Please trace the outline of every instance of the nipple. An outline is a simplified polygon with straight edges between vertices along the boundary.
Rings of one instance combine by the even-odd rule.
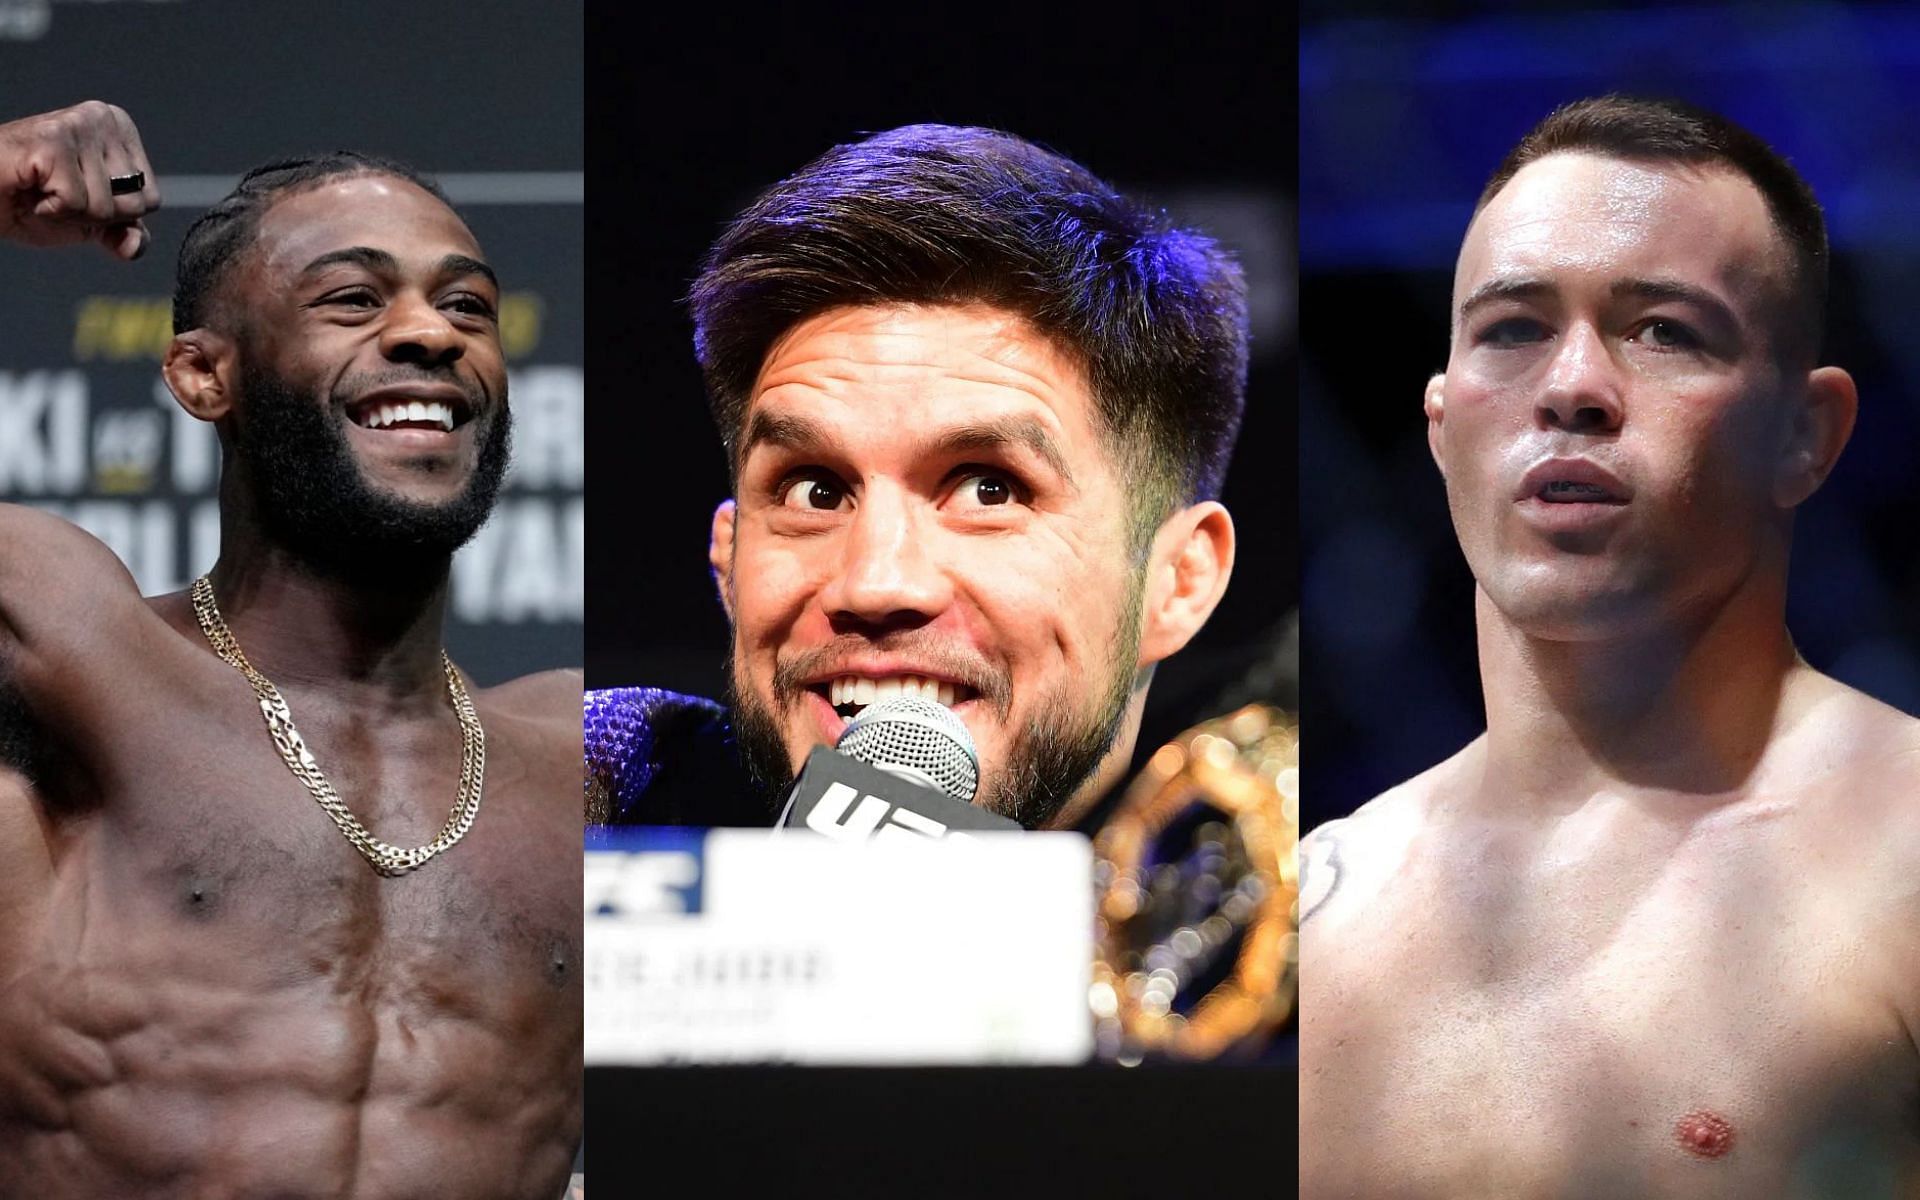
[[[1731,1149],[1734,1139],[1734,1129],[1724,1118],[1708,1110],[1695,1110],[1679,1118],[1674,1127],[1675,1139],[1683,1149],[1698,1156],[1711,1159],[1722,1157]]]

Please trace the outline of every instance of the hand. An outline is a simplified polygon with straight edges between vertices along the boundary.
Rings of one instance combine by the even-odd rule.
[[[0,125],[0,237],[41,246],[97,241],[121,260],[136,259],[146,248],[150,237],[140,218],[160,207],[159,192],[138,133],[130,117],[121,107],[89,100],[78,105]],[[145,176],[144,186],[136,192],[113,196],[108,178],[137,172]]]

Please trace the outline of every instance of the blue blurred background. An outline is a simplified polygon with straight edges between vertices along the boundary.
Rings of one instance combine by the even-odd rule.
[[[1859,426],[1833,478],[1799,514],[1788,621],[1803,656],[1816,667],[1909,712],[1920,712],[1920,562],[1909,527],[1920,501],[1920,343],[1908,314],[1920,297],[1920,9],[1901,5],[1710,5],[1627,8],[1347,3],[1304,8],[1299,45],[1303,708],[1314,751],[1302,823],[1332,819],[1451,754],[1485,727],[1473,641],[1472,580],[1456,546],[1439,477],[1428,456],[1420,405],[1425,379],[1445,365],[1452,265],[1479,189],[1507,150],[1557,104],[1610,91],[1683,99],[1719,111],[1764,137],[1805,175],[1826,207],[1834,256],[1825,361],[1848,368],[1861,385]]]

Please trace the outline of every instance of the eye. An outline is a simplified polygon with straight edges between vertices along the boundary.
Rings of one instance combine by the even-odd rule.
[[[1644,344],[1657,349],[1696,349],[1702,345],[1701,339],[1687,326],[1669,318],[1654,318],[1644,323],[1634,336]]]
[[[781,486],[780,502],[783,507],[817,511],[836,511],[850,506],[851,498],[846,488],[836,481],[829,478],[810,476],[793,479]]]
[[[449,297],[443,302],[446,306],[467,314],[488,318],[492,318],[495,312],[494,307],[482,297],[468,293],[461,293]]]
[[[1020,489],[1010,477],[1002,473],[986,471],[972,471],[961,476],[953,495],[965,505],[986,507],[1006,505],[1019,499]]]
[[[1533,343],[1544,339],[1547,332],[1541,323],[1531,318],[1509,317],[1495,322],[1481,330],[1476,339],[1479,343],[1496,347],[1509,347]]]
[[[376,293],[366,287],[358,287],[329,294],[318,302],[323,305],[353,308],[367,308],[377,306],[380,301]]]

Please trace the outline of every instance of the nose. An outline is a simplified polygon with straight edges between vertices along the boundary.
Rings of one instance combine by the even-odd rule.
[[[1589,325],[1576,324],[1563,334],[1535,405],[1537,418],[1543,427],[1583,433],[1610,433],[1618,430],[1624,417],[1620,380],[1616,364],[1598,330]]]
[[[923,536],[923,518],[913,497],[894,487],[870,486],[846,529],[836,573],[821,591],[821,601],[831,621],[839,628],[877,631],[922,626],[941,614],[952,598],[952,581]]]
[[[465,350],[462,334],[442,311],[425,294],[401,293],[392,299],[381,336],[381,349],[388,361],[438,365],[449,364],[459,359]]]

